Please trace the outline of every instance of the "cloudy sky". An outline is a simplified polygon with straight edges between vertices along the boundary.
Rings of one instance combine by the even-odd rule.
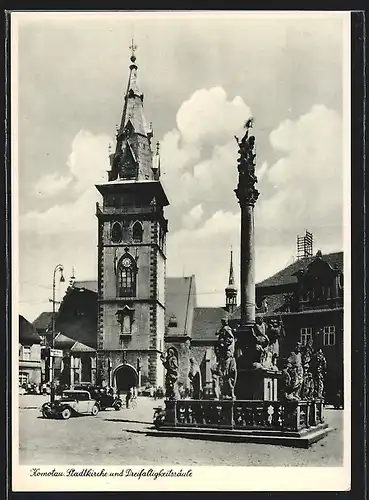
[[[230,248],[234,250],[236,276],[239,271],[239,207],[233,191],[237,183],[237,145],[233,135],[240,135],[244,121],[251,115],[255,120],[259,198],[255,211],[256,239],[256,279],[261,280],[292,262],[296,254],[296,236],[308,230],[314,232],[315,250],[321,249],[324,253],[343,250],[342,194],[344,125],[348,122],[343,114],[343,76],[348,69],[343,65],[343,51],[348,31],[348,13],[292,14],[218,13],[195,15],[106,13],[62,14],[13,14],[13,82],[18,84],[18,92],[13,93],[14,126],[18,139],[19,247],[19,312],[32,321],[40,312],[51,309],[52,275],[56,264],[63,263],[67,282],[74,266],[77,280],[97,278],[97,222],[94,203],[100,198],[94,184],[107,178],[109,143],[114,143],[115,128],[120,118],[128,74],[130,40],[133,35],[138,46],[137,55],[139,85],[145,96],[144,105],[146,119],[153,122],[154,139],[161,142],[162,177],[171,205],[165,210],[169,221],[167,274],[171,276],[196,274],[199,306],[223,305],[228,272]],[[62,298],[64,288],[58,288],[58,296]]]

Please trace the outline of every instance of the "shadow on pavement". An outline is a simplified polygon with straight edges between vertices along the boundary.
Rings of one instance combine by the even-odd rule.
[[[134,420],[122,419],[111,419],[105,418],[104,421],[114,422],[121,423],[135,423],[140,424],[151,425],[152,423],[153,422],[138,421]]]
[[[155,427],[151,426],[153,427],[149,427],[144,430],[140,430],[124,429],[124,432],[143,435],[146,435],[148,431],[156,430],[155,429]]]

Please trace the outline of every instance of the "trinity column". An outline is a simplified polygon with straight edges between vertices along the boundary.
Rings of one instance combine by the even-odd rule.
[[[254,209],[260,193],[256,188],[257,178],[255,174],[255,137],[249,133],[254,124],[251,117],[245,124],[246,133],[240,142],[236,136],[239,147],[238,171],[239,175],[237,187],[235,193],[238,199],[241,211],[240,285],[241,289],[241,321],[235,332],[236,343],[237,379],[235,394],[237,399],[254,400],[277,399],[277,368],[271,366],[271,361],[267,362],[267,347],[269,343],[265,329],[267,325],[256,325],[255,320],[256,301],[255,296],[255,250]]]

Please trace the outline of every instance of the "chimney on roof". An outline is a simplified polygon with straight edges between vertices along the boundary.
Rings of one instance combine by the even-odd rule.
[[[313,234],[309,232],[306,230],[304,236],[297,236],[297,260],[313,256]]]

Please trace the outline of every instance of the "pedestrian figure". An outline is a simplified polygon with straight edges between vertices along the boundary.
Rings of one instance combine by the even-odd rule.
[[[126,396],[126,407],[128,410],[129,406],[129,405],[133,395],[133,390],[131,385],[128,389]]]

